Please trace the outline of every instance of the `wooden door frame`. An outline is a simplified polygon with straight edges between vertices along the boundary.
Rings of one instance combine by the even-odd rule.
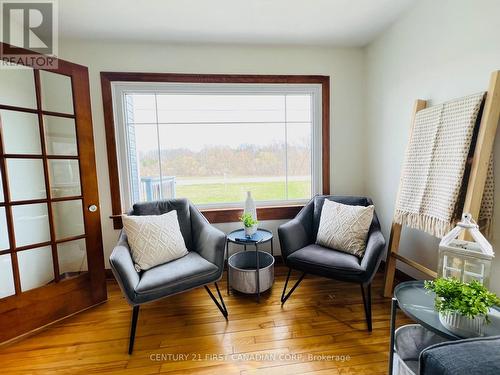
[[[107,299],[103,249],[99,210],[91,213],[86,207],[96,204],[99,208],[99,199],[95,166],[95,158],[88,69],[84,66],[54,58],[58,65],[57,69],[41,69],[30,64],[25,65],[33,68],[37,103],[37,108],[33,109],[4,105],[0,105],[0,109],[38,114],[40,131],[41,155],[14,155],[18,157],[42,159],[44,166],[44,174],[47,193],[46,199],[11,202],[6,169],[6,160],[10,155],[4,154],[2,135],[0,130],[0,170],[4,193],[4,200],[0,206],[5,207],[9,238],[9,250],[0,251],[0,254],[11,254],[15,291],[14,295],[0,299],[0,314],[4,323],[0,325],[0,342],[7,341],[102,302]],[[50,222],[52,221],[52,202],[70,200],[63,198],[54,198],[50,196],[47,164],[49,159],[77,159],[79,163],[81,194],[78,198],[82,200],[83,217],[86,235],[67,238],[62,241],[56,241],[52,222],[50,226],[51,238],[47,243],[16,247],[15,243],[12,207],[21,204],[46,203]],[[38,288],[22,292],[16,252],[42,246],[51,246],[54,264],[54,282]],[[75,122],[78,156],[73,158],[69,157],[46,156],[43,122],[43,115],[51,115],[74,118]],[[40,69],[71,77],[74,114],[70,115],[42,110],[40,83]],[[85,238],[86,246],[88,271],[59,283],[59,275],[57,263],[57,243],[68,241]],[[41,55],[24,49],[25,54]],[[0,48],[4,48],[5,44],[0,42]]]

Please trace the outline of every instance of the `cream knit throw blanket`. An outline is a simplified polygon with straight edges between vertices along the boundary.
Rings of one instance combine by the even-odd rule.
[[[417,114],[404,161],[394,219],[396,223],[424,231],[438,237],[443,237],[455,224],[462,214],[464,191],[464,175],[466,171],[467,162],[473,141],[475,127],[484,97],[484,92],[420,110]],[[493,210],[493,170],[491,162],[490,165],[480,218],[490,224]]]

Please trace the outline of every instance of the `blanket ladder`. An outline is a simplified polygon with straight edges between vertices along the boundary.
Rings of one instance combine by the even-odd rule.
[[[491,75],[485,103],[481,119],[477,140],[474,151],[471,169],[468,181],[463,211],[471,213],[474,218],[478,218],[481,205],[487,174],[490,157],[493,150],[494,141],[498,124],[500,117],[500,71],[495,71]],[[390,236],[387,253],[385,268],[385,274],[384,297],[392,297],[397,259],[398,260],[414,268],[432,278],[437,276],[436,272],[413,260],[399,254],[401,234],[403,229],[401,225],[393,221],[392,223]],[[410,132],[410,139],[411,139],[416,116],[417,112],[427,107],[427,101],[419,99],[415,101]]]

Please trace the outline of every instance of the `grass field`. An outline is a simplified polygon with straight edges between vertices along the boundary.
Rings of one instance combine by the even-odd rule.
[[[255,200],[262,201],[283,200],[287,199],[285,188],[285,183],[280,181],[274,181],[270,182],[258,182],[207,184],[177,185],[176,190],[176,196],[181,197],[186,197],[196,204],[224,203],[233,202],[241,202],[245,200],[247,191],[251,191]],[[288,199],[308,199],[311,195],[311,186],[310,181],[289,181],[288,186]]]

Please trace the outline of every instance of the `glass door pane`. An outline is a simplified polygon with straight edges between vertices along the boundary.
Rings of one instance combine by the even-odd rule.
[[[51,193],[52,198],[57,198],[73,196],[80,196],[81,194],[79,166],[78,160],[67,160],[56,159],[52,160],[49,160],[49,174]]]
[[[45,71],[40,71],[42,101],[42,110],[68,114],[74,114],[73,105],[73,97],[71,79],[70,77],[63,75]]]
[[[46,192],[43,162],[41,159],[7,159],[7,165],[9,188],[12,201],[16,201],[38,199],[42,199],[46,198]]]
[[[2,173],[0,173],[0,202],[4,202],[3,183],[2,178]]]
[[[6,69],[0,69],[0,105],[6,105],[32,109],[36,109],[36,95],[33,69],[24,67],[20,68]]]
[[[21,290],[25,291],[46,285],[54,280],[54,274],[51,248],[49,245],[44,247],[21,251],[17,253],[21,285]]]
[[[7,224],[6,217],[6,212],[4,207],[0,207],[0,251],[5,250],[9,248],[9,240]]]
[[[76,131],[74,119],[54,116],[44,116],[44,126],[46,147],[48,155],[57,155],[74,156],[78,155],[77,148]]]
[[[61,278],[65,278],[75,276],[88,270],[86,246],[85,239],[80,239],[78,240],[61,243],[57,245],[57,251],[59,263],[59,269]]]
[[[82,200],[72,200],[70,201],[64,201],[52,203],[56,239],[59,240],[76,236],[83,235],[85,232],[82,207]]]
[[[11,255],[9,254],[0,255],[0,298],[2,298],[16,294],[15,293],[15,289],[13,275]]]
[[[0,118],[2,126],[2,134],[4,142],[4,152],[7,154],[33,154],[40,155],[41,153],[40,133],[37,114],[6,110],[0,110]]]
[[[49,226],[47,205],[45,202],[40,204],[33,204],[14,206],[12,208],[16,246],[18,247],[36,244],[50,241],[50,231]]]

